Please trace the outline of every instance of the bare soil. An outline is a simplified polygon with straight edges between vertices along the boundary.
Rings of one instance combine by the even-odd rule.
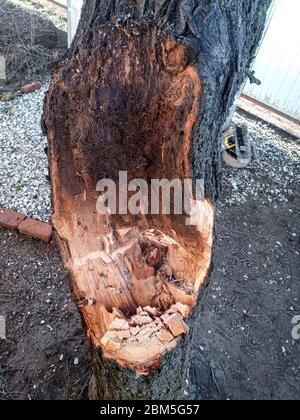
[[[227,206],[218,214],[214,255],[214,265],[210,281],[202,299],[200,320],[197,327],[190,380],[190,395],[197,399],[298,400],[300,396],[300,341],[292,341],[292,320],[295,315],[300,315],[299,258],[299,231],[300,201],[298,197],[287,205],[281,204],[275,211],[272,205],[260,207],[254,200],[239,206]],[[291,235],[297,230],[297,239]],[[294,213],[288,213],[289,208]]]
[[[0,340],[0,399],[30,399],[34,400],[39,399],[45,400],[50,399],[82,399],[86,397],[86,387],[90,376],[89,361],[89,348],[82,329],[80,317],[72,300],[68,277],[63,268],[55,245],[48,245],[0,228],[0,314],[6,318],[7,341]]]

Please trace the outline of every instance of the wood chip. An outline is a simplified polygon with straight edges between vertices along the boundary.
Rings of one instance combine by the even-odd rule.
[[[171,342],[174,338],[174,336],[168,331],[164,328],[158,333],[157,337],[162,343],[163,344]]]
[[[110,325],[108,330],[115,331],[129,330],[129,324],[127,320],[116,318]]]
[[[165,324],[170,330],[175,337],[179,336],[179,335],[188,333],[189,329],[185,322],[182,319],[177,313],[173,313],[175,314],[167,315],[167,314],[162,316],[163,321]]]
[[[154,321],[152,319],[150,316],[135,315],[137,316],[133,316],[130,323],[132,325],[138,325],[140,326],[148,324]]]
[[[187,305],[185,305],[179,302],[177,302],[174,306],[173,304],[171,308],[175,309],[176,311],[180,313],[183,318],[183,319],[187,319],[189,317],[191,310],[191,308]]]
[[[118,331],[109,331],[106,333],[106,337],[112,340],[118,341],[122,341],[131,337],[131,334],[129,328],[128,330]]]
[[[109,341],[110,341],[109,336],[108,338],[105,334],[100,341],[100,344],[104,347],[106,347]]]
[[[114,318],[126,319],[126,318],[122,311],[118,308],[113,308],[112,314]]]
[[[158,312],[157,308],[149,306],[143,308],[144,312],[148,313],[150,316],[154,318],[158,316]]]
[[[130,328],[130,332],[132,336],[136,336],[140,331],[140,327],[138,326],[134,327],[132,327]]]
[[[110,339],[105,347],[105,351],[107,351],[109,353],[115,353],[121,348],[121,344],[118,342],[111,340]]]

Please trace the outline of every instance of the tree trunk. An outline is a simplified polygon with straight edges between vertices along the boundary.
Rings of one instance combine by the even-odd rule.
[[[222,129],[253,60],[261,37],[270,0],[86,0],[78,31],[66,58],[53,72],[52,82],[45,101],[44,126],[48,137],[54,224],[65,264],[70,271],[75,295],[92,346],[93,379],[90,386],[90,397],[104,399],[184,399],[195,321],[192,314],[208,276],[211,260],[215,203],[220,189],[220,145]],[[198,201],[197,224],[187,225],[185,214],[170,213],[125,215],[119,207],[116,213],[99,214],[96,209],[99,197],[96,186],[99,181],[108,178],[118,183],[120,171],[127,171],[128,182],[138,178],[149,182],[153,179],[203,179],[205,183],[205,199]],[[174,194],[170,194],[171,207],[176,204]],[[195,188],[190,193],[195,200]]]

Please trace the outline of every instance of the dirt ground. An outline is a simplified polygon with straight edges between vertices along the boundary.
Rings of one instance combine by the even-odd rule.
[[[0,314],[6,317],[7,341],[0,340],[0,399],[43,399],[81,399],[86,397],[86,386],[90,375],[89,366],[89,349],[82,330],[80,317],[72,301],[68,278],[63,268],[55,245],[46,245],[34,240],[28,239],[13,232],[1,229],[0,234]]]
[[[201,311],[195,343],[191,376],[191,395],[198,399],[243,399],[259,400],[282,399],[300,399],[300,342],[292,341],[292,320],[295,315],[300,315],[300,302],[299,233],[300,200],[298,198],[288,206],[294,212],[287,215],[287,205],[280,205],[276,210],[271,206],[259,207],[256,202],[251,201],[240,206],[226,207],[219,213],[216,226],[216,238],[213,269],[210,283],[202,298]],[[297,226],[297,239],[291,235]]]
[[[37,80],[42,81],[49,72],[50,66],[62,56],[66,50],[67,46],[66,19],[66,12],[63,8],[53,6],[49,3],[45,6],[46,2],[43,3],[39,0],[0,0],[0,55],[5,57],[6,69],[6,80],[0,80],[0,93],[13,92],[25,83]]]

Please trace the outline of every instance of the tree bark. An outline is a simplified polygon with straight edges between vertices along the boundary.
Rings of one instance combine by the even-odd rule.
[[[49,157],[52,189],[53,219],[64,261],[71,274],[74,291],[91,343],[94,376],[90,387],[90,397],[104,399],[175,399],[186,398],[185,390],[195,321],[191,311],[196,307],[208,274],[211,261],[214,209],[219,192],[221,175],[220,146],[222,129],[254,59],[263,31],[270,0],[86,0],[76,36],[66,58],[53,72],[52,82],[45,101],[44,125],[49,141]],[[128,171],[128,181],[138,178],[148,181],[152,179],[205,179],[205,199],[201,202],[198,226],[186,226],[184,215],[98,215],[96,211],[97,194],[96,187],[99,180],[109,178],[118,182],[119,171]]]

